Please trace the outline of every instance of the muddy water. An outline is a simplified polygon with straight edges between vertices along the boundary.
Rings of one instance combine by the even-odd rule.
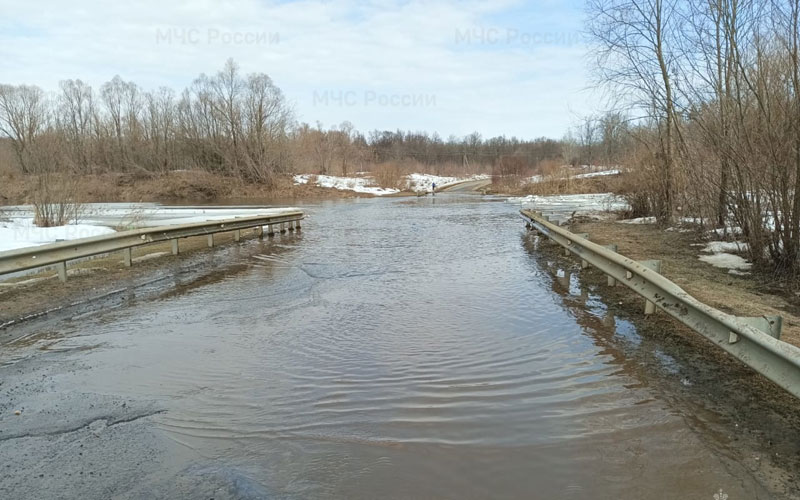
[[[513,205],[466,196],[444,195],[435,198],[347,201],[306,208],[311,215],[301,234],[245,243],[203,281],[177,287],[156,300],[141,300],[119,309],[65,322],[1,353],[12,384],[24,372],[52,402],[78,394],[74,408],[103,413],[111,400],[155,409],[127,436],[123,422],[102,435],[110,445],[89,458],[71,453],[72,460],[90,460],[98,471],[79,491],[105,497],[330,498],[713,498],[721,489],[731,499],[769,497],[749,468],[732,458],[735,444],[704,432],[632,354],[647,347],[632,324],[609,313],[602,301],[536,252],[536,243],[524,230]],[[58,476],[64,464],[46,454],[73,444],[68,435],[51,439],[36,466],[52,482],[40,491],[74,491],[74,478]],[[40,486],[11,475],[0,484],[17,493],[37,492]],[[29,392],[6,393],[11,405],[34,406]],[[681,362],[664,355],[652,357],[670,372]],[[0,442],[0,457],[14,456],[7,443]],[[719,417],[710,413],[692,417],[711,422]]]

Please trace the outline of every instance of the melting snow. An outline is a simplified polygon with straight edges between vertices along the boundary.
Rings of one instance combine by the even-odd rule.
[[[621,173],[619,169],[613,169],[611,170],[601,171],[582,174],[577,175],[573,177],[577,179],[597,177],[603,176],[618,175]]]
[[[380,196],[399,192],[399,189],[383,188],[374,185],[374,180],[367,177],[358,177],[354,178],[348,177],[340,177],[324,175],[316,175],[316,185],[325,188],[331,188],[341,190],[348,190],[360,193],[365,193]],[[307,184],[312,176],[307,174],[295,175],[293,178],[295,184]]]
[[[316,185],[326,188],[332,188],[342,190],[351,190],[356,192],[373,194],[379,196],[396,193],[401,190],[390,188],[382,188],[377,185],[372,177],[341,177],[322,175],[316,175]],[[413,191],[429,191],[434,183],[438,188],[458,182],[490,179],[489,175],[476,175],[465,177],[453,177],[414,173],[405,177],[406,188]],[[294,184],[307,184],[313,175],[307,174],[293,176]]]
[[[734,252],[744,251],[748,250],[748,245],[742,242],[738,242],[712,241],[707,244],[703,250],[703,252],[713,253]]]
[[[0,251],[7,251],[27,247],[41,245],[63,240],[70,240],[114,233],[113,228],[84,224],[74,224],[44,228],[33,225],[33,217],[28,218],[19,218],[6,222],[0,222]]]
[[[513,197],[508,199],[507,202],[517,204],[521,204],[526,208],[558,212],[569,214],[576,212],[582,213],[602,211],[621,210],[629,209],[627,202],[611,193],[603,193],[601,194],[587,194],[543,196],[529,195],[525,197]]]
[[[630,224],[656,224],[656,217],[638,217],[640,218],[627,219],[618,221],[619,223]]]
[[[699,257],[699,260],[710,264],[714,267],[737,270],[749,270],[753,265],[745,261],[745,259],[737,255],[726,253],[716,253],[711,255],[704,255]]]
[[[208,221],[260,215],[277,215],[286,211],[295,211],[300,209],[292,208],[274,208],[218,206],[200,207],[166,207],[151,203],[134,204],[126,203],[99,203],[82,205],[82,214],[79,219],[79,223],[47,228],[42,228],[34,225],[33,207],[25,205],[2,207],[6,220],[0,222],[0,252],[14,249],[51,243],[61,240],[70,240],[108,234],[115,232],[111,227],[135,228]]]

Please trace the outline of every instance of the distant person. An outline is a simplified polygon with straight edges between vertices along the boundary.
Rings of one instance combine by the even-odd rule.
[[[432,195],[436,196],[435,195],[435,193],[436,185],[434,181],[432,184]]]

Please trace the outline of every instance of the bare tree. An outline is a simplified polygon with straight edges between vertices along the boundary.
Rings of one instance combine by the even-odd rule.
[[[624,101],[640,109],[643,117],[659,130],[653,142],[647,144],[653,153],[652,157],[659,163],[659,187],[655,201],[658,219],[665,221],[672,217],[676,142],[679,134],[677,128],[679,123],[673,77],[677,70],[678,55],[674,42],[674,36],[680,21],[679,0],[588,0],[588,31],[593,41],[599,82],[624,95]]]
[[[23,173],[28,173],[31,169],[29,158],[34,142],[46,125],[48,117],[47,107],[43,92],[39,87],[24,85],[17,86],[5,85],[0,85],[0,132],[10,138]]]

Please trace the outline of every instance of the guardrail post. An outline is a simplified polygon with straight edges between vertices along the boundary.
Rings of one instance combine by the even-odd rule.
[[[294,221],[289,221],[287,224],[287,230],[291,232],[294,232]]]
[[[132,265],[132,249],[133,248],[130,247],[123,249],[123,259],[125,267],[131,267]]]
[[[608,277],[607,275],[607,286],[612,287],[616,286],[616,279],[609,275]],[[603,247],[613,252],[617,253],[619,247],[615,244],[608,244],[610,245],[606,245]]]
[[[259,239],[263,239],[264,235],[264,231],[263,226],[259,226],[256,228],[256,232]]]
[[[282,234],[287,232],[287,224],[285,223],[280,223],[279,225],[280,227],[280,231]]]
[[[581,259],[581,267],[582,269],[586,269],[589,267],[589,263],[584,259]],[[589,238],[589,234],[587,233],[577,233],[577,236],[588,240]]]
[[[301,220],[299,219],[295,221],[295,229],[297,230],[301,230]]]
[[[67,272],[66,261],[56,263],[55,266],[57,270],[60,281],[65,282],[67,281]]]
[[[207,235],[207,245],[209,248],[213,248],[214,246],[214,234],[212,233]]]
[[[238,230],[234,230],[233,235],[234,240],[235,242],[239,242],[241,238],[241,231],[237,229]]]
[[[661,260],[647,260],[643,261],[639,261],[639,264],[660,274],[661,270]],[[645,304],[645,308],[644,315],[650,315],[656,312],[656,307],[654,303],[646,299]],[[629,271],[626,272],[627,279],[631,279],[634,275]]]
[[[272,224],[268,224],[268,227],[267,236],[271,237],[275,236],[274,225]]]
[[[171,240],[171,244],[172,252],[173,255],[178,255],[179,253],[179,246],[178,239],[176,238]]]

